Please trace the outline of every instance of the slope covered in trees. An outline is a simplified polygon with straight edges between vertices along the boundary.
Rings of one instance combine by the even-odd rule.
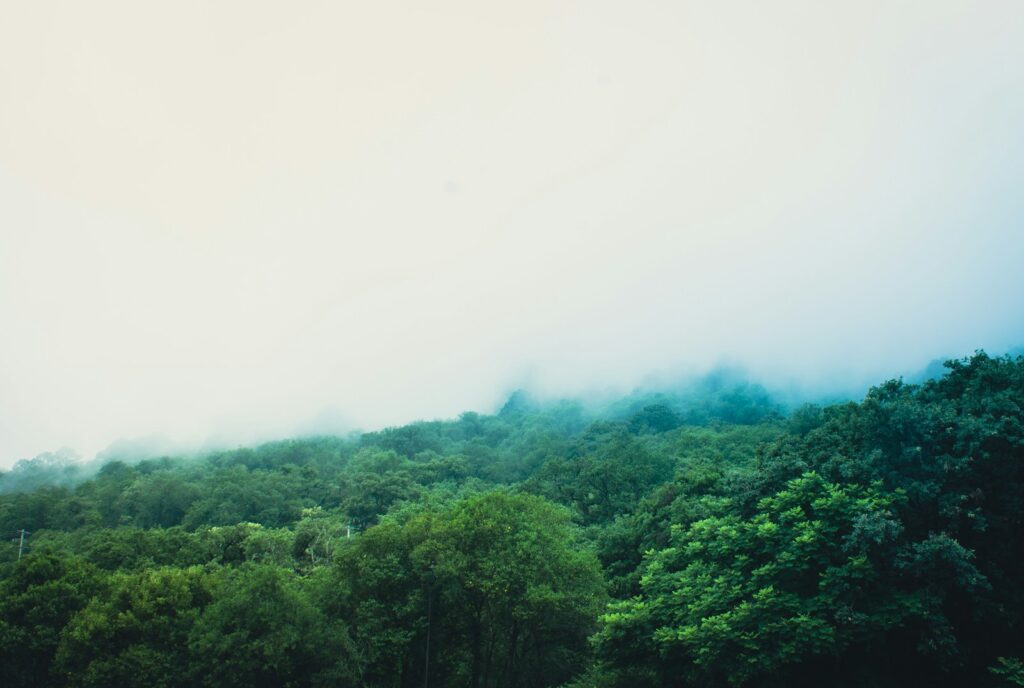
[[[783,412],[760,387],[713,378],[683,394],[635,395],[593,411],[573,402],[541,406],[519,393],[495,416],[466,413],[456,421],[419,423],[347,438],[326,437],[279,442],[200,457],[109,462],[89,479],[55,460],[24,464],[0,480],[0,530],[30,532],[28,552],[18,561],[16,543],[0,549],[0,669],[6,686],[560,686],[1024,686],[1024,546],[1024,359],[981,355],[947,364],[946,375],[914,386],[893,380],[872,389],[862,401]]]

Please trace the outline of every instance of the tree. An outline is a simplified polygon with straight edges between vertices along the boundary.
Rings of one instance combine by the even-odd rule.
[[[0,584],[0,661],[6,686],[32,688],[60,684],[51,673],[60,634],[69,620],[103,589],[105,582],[103,574],[90,564],[76,557],[61,557],[51,554],[33,554],[23,558]]]
[[[636,438],[617,425],[595,428],[578,443],[577,456],[552,458],[528,483],[529,489],[556,501],[574,507],[583,524],[608,523],[616,517],[630,512],[639,500],[660,483],[671,477],[673,465],[671,459],[663,454],[652,453]]]
[[[204,587],[202,569],[194,567],[189,569],[157,568],[134,574],[117,574],[112,578],[109,594],[93,600],[73,618],[63,633],[55,663],[70,686],[89,688],[109,686],[166,688],[185,684],[188,664],[188,637],[197,618],[211,597]]]
[[[218,688],[262,688],[353,685],[355,662],[346,629],[340,621],[328,620],[286,572],[273,566],[247,564],[236,569],[225,569],[210,577],[209,586],[212,602],[203,609],[188,637],[192,676],[195,684]]]
[[[627,674],[630,666],[655,667],[665,684],[678,675],[689,684],[707,686],[841,685],[844,680],[856,681],[860,658],[883,646],[887,631],[918,621],[923,626],[942,619],[936,600],[927,590],[907,589],[892,580],[896,543],[902,529],[893,512],[898,497],[870,488],[830,483],[810,472],[788,483],[783,490],[761,501],[757,515],[746,519],[732,511],[729,500],[718,502],[718,514],[674,530],[670,546],[651,554],[645,563],[639,597],[611,604],[596,639],[600,654]]]
[[[422,684],[427,671],[432,685],[505,687],[559,685],[581,668],[587,658],[587,637],[605,597],[596,557],[575,543],[567,512],[538,497],[499,491],[466,498],[450,505],[409,514],[405,520],[387,519],[364,533],[338,555],[336,601],[339,612],[352,620],[356,641],[367,662],[364,675],[370,685],[412,686]]]

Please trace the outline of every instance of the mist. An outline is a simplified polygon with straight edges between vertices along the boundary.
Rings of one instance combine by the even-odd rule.
[[[296,435],[364,429],[498,408],[515,388],[550,398],[658,387],[724,366],[743,368],[753,381],[800,396],[854,395],[871,383],[920,370],[937,358],[1008,350],[1024,342],[1024,229],[1024,128],[1024,5],[997,2],[859,3],[523,2],[501,7],[451,0],[429,3],[230,2],[154,4],[103,0],[82,5],[2,2],[0,65],[0,466],[66,446],[88,459],[121,440],[156,437],[166,447],[228,446]]]

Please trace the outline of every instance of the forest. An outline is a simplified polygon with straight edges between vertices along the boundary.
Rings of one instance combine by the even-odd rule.
[[[785,405],[756,383],[714,374],[679,391],[637,392],[597,406],[579,401],[542,402],[518,391],[493,415],[466,413],[454,420],[423,422],[341,437],[306,437],[194,456],[118,457],[90,471],[53,457],[22,461],[0,480],[0,676],[4,687],[313,687],[622,688],[636,686],[727,688],[1024,686],[1024,358],[977,353],[916,384],[894,379],[871,388],[861,399],[830,404]]]

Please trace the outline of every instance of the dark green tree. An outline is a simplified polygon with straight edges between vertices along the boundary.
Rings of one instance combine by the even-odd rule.
[[[340,620],[329,620],[314,604],[288,573],[276,567],[250,564],[236,569],[224,569],[209,579],[209,593],[213,601],[204,608],[191,630],[188,640],[193,684],[219,688],[258,688],[355,685],[357,666],[345,627]]]
[[[365,676],[369,685],[392,686],[422,685],[427,671],[431,685],[504,687],[559,685],[583,667],[588,653],[586,639],[605,596],[596,558],[575,542],[567,513],[538,497],[504,492],[493,492],[458,501],[452,505],[405,515],[403,520],[390,519],[367,531],[338,555],[336,605],[342,615],[351,620],[362,656],[366,658]]]
[[[77,557],[48,554],[35,554],[23,557],[0,583],[0,666],[3,670],[4,686],[31,688],[62,685],[63,681],[54,671],[54,659],[61,633],[71,618],[88,604],[92,597],[100,593],[106,584],[104,575],[90,564]]]

